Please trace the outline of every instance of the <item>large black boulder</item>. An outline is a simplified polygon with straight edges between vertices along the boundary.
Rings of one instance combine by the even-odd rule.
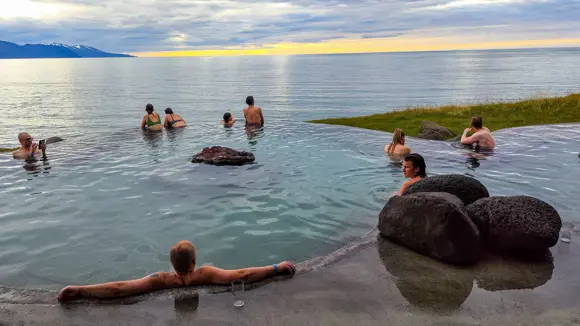
[[[513,196],[511,197],[491,197],[481,199],[466,207],[469,215],[480,231],[483,242],[490,248],[503,252],[511,252],[531,250],[541,251],[553,246],[557,243],[562,222],[558,212],[550,205],[538,199],[527,196]]]
[[[253,163],[255,161],[255,157],[252,153],[243,151],[238,151],[230,148],[218,146],[208,147],[204,148],[201,152],[195,155],[192,159],[192,163],[202,163],[214,165],[232,165],[236,166]]]
[[[381,234],[392,241],[399,243],[418,252],[449,263],[458,264],[470,264],[476,262],[479,257],[481,247],[479,231],[468,215],[460,199],[450,193],[419,193],[411,195],[391,197],[380,213],[378,227]]]
[[[404,191],[403,196],[422,192],[445,192],[455,195],[463,201],[464,205],[468,205],[482,198],[489,197],[489,193],[485,186],[476,179],[462,175],[456,174],[451,174],[449,175],[438,175],[425,178],[411,185]]]

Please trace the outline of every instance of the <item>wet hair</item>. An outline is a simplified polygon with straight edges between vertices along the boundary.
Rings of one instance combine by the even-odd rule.
[[[394,130],[392,143],[390,144],[387,150],[389,152],[390,152],[395,149],[395,148],[397,144],[403,145],[403,143],[402,138],[405,137],[405,134],[403,130],[399,128],[397,128]]]
[[[165,110],[165,114],[174,114],[173,110],[170,108],[166,108]]]
[[[426,170],[426,165],[423,157],[419,154],[415,153],[412,153],[406,156],[405,155],[404,161],[411,162],[414,168],[419,168],[419,170],[416,174],[422,178],[423,178],[427,177]]]
[[[223,118],[224,122],[229,122],[231,119],[231,113],[227,112],[223,115]]]
[[[187,241],[180,241],[171,248],[170,255],[170,260],[172,265],[174,269],[177,274],[187,274],[191,269],[196,259],[196,253],[195,246],[191,242]]]
[[[483,127],[483,121],[481,116],[478,116],[476,115],[472,117],[471,124],[473,128],[480,129]]]
[[[253,96],[248,96],[246,99],[246,104],[250,106],[253,105],[254,105],[254,100]]]
[[[149,103],[149,104],[146,105],[145,111],[150,114],[154,111],[154,107],[153,105]]]

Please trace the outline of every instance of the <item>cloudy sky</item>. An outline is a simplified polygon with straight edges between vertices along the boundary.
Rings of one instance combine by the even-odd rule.
[[[580,46],[580,0],[299,0],[293,1],[273,0],[0,0],[0,40],[18,43],[48,43],[53,42],[91,45],[106,51],[155,55],[183,55],[200,53],[223,54],[225,49],[232,53],[308,53],[425,50],[543,46]]]

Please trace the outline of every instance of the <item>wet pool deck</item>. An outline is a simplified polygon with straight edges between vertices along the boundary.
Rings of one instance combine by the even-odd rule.
[[[61,305],[51,299],[56,293],[48,292],[14,295],[5,289],[0,295],[0,325],[425,325],[580,325],[580,233],[575,233],[571,244],[560,242],[552,250],[553,262],[532,264],[489,258],[475,267],[467,269],[449,267],[377,238],[375,231],[354,245],[331,255],[301,265],[302,273],[293,279],[274,282],[246,292],[243,296],[245,304],[242,308],[234,307],[232,293],[209,294],[205,289],[200,295],[194,288],[170,291],[114,302],[90,302]]]

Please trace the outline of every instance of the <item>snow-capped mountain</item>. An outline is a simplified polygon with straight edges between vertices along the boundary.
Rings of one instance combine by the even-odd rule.
[[[11,58],[87,58],[110,57],[131,57],[130,55],[105,52],[89,46],[83,45],[67,45],[59,43],[41,44],[26,44],[21,46],[10,42],[0,41],[0,59]]]

